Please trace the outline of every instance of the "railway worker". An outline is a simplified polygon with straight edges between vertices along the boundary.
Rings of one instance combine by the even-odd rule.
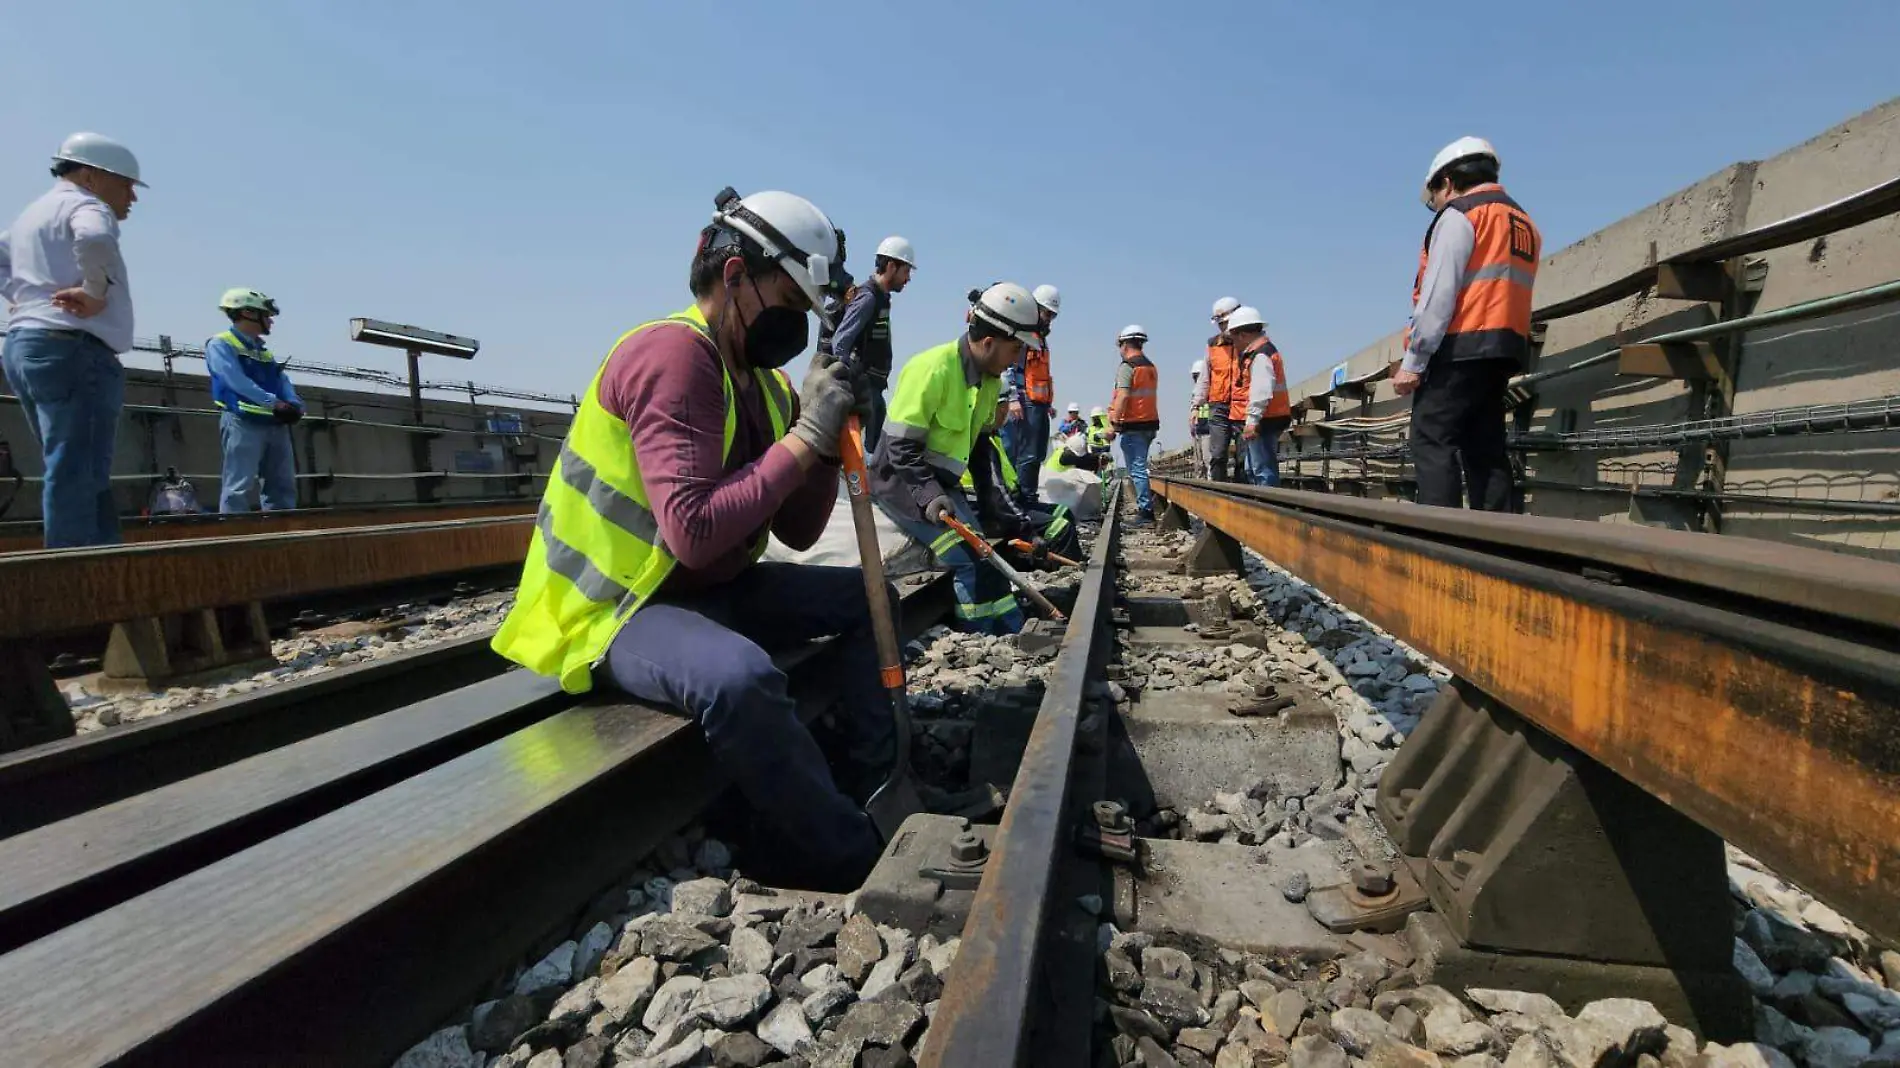
[[[877,247],[870,279],[849,291],[837,320],[837,328],[829,340],[830,351],[854,370],[869,406],[862,423],[865,450],[873,450],[882,430],[886,405],[884,393],[891,372],[893,352],[890,321],[891,297],[905,288],[914,273],[916,257],[910,241],[895,235],[884,238]]]
[[[65,139],[52,159],[53,187],[27,207],[0,236],[0,303],[11,307],[4,348],[4,375],[43,454],[42,524],[47,548],[110,544],[119,541],[119,521],[110,480],[124,390],[124,370],[119,356],[133,347],[134,314],[128,275],[119,243],[120,229],[143,185],[137,159],[125,146],[96,133],[76,133]]]
[[[1158,375],[1155,366],[1144,354],[1147,333],[1141,326],[1132,324],[1123,328],[1116,338],[1122,352],[1110,408],[1110,421],[1120,441],[1123,459],[1135,487],[1138,521],[1145,522],[1154,520],[1148,470],[1148,454],[1160,427],[1158,403]]]
[[[1096,406],[1091,409],[1089,417],[1083,431],[1086,444],[1090,451],[1105,455],[1109,452],[1115,434],[1109,423],[1107,409],[1100,406]]]
[[[1205,397],[1209,411],[1209,429],[1207,449],[1209,456],[1209,477],[1215,481],[1229,481],[1230,463],[1237,464],[1229,451],[1240,447],[1242,427],[1233,424],[1228,417],[1232,402],[1235,365],[1234,345],[1228,334],[1227,319],[1241,305],[1238,298],[1222,297],[1213,304],[1211,317],[1217,332],[1207,341]]]
[[[218,305],[230,321],[230,328],[208,340],[204,347],[213,401],[220,410],[221,475],[220,512],[229,514],[253,511],[252,498],[254,488],[264,511],[296,508],[295,456],[290,429],[304,414],[303,405],[285,370],[264,342],[280,309],[273,299],[254,289],[234,288],[223,293]]]
[[[978,517],[985,531],[1002,538],[1032,540],[1039,543],[1038,552],[1050,551],[1074,559],[1079,551],[1079,538],[1069,520],[1069,510],[1061,504],[1050,510],[1024,501],[1019,491],[1018,476],[1011,462],[999,428],[1007,424],[1008,396],[999,393],[996,417],[988,431],[979,437],[960,483],[964,491],[973,497]],[[978,492],[973,470],[989,470],[988,492]]]
[[[1241,407],[1242,438],[1245,444],[1253,483],[1262,486],[1279,486],[1278,440],[1291,424],[1290,396],[1281,355],[1266,333],[1266,325],[1258,309],[1243,305],[1227,318],[1227,329],[1237,350],[1238,366],[1247,385],[1246,398],[1237,400]]]
[[[1086,429],[1086,424],[1082,417],[1080,405],[1072,402],[1067,407],[1065,417],[1057,429],[1057,436],[1066,441],[1071,435],[1083,433]]]
[[[1533,285],[1541,252],[1541,235],[1530,218],[1499,184],[1500,165],[1496,150],[1484,139],[1464,136],[1441,150],[1431,164],[1421,197],[1434,216],[1421,251],[1401,367],[1391,378],[1397,393],[1413,396],[1410,441],[1420,504],[1459,507],[1467,498],[1472,509],[1509,512],[1517,509],[1505,428],[1507,383],[1529,360]]]
[[[980,435],[992,419],[1001,389],[1001,372],[1021,358],[1024,346],[1034,339],[1040,322],[1032,295],[1019,285],[1003,282],[988,286],[970,306],[966,330],[959,338],[915,354],[900,371],[887,415],[887,430],[870,462],[873,500],[904,533],[927,548],[952,571],[960,625],[973,632],[1011,634],[1021,629],[1023,617],[1008,582],[980,561],[942,519],[951,515],[974,528],[981,526],[958,485]],[[989,473],[979,466],[972,476],[979,493],[988,492]]]
[[[1044,284],[1032,291],[1039,313],[1040,326],[1035,340],[1026,346],[1022,361],[1005,373],[1005,384],[1010,396],[1009,418],[1003,432],[1010,462],[1015,466],[1015,483],[1021,487],[1019,494],[1024,503],[1033,505],[1039,497],[1040,467],[1047,454],[1052,424],[1053,392],[1048,335],[1060,308],[1060,296],[1056,286]]]
[[[579,693],[601,683],[695,717],[715,758],[752,807],[748,865],[811,887],[855,888],[882,848],[879,836],[861,806],[895,756],[889,704],[882,685],[860,569],[759,561],[769,533],[797,550],[815,543],[838,497],[840,435],[855,402],[848,367],[827,355],[815,356],[795,400],[781,367],[807,347],[810,314],[820,307],[841,239],[827,216],[805,198],[773,190],[740,198],[728,188],[699,238],[688,273],[693,302],[671,315],[635,326],[612,345],[579,406],[544,496],[515,602],[492,644],[498,653]],[[838,778],[800,717],[771,653],[841,634],[835,678],[852,756]]]
[[[1208,440],[1211,405],[1208,401],[1205,377],[1206,360],[1196,360],[1191,368],[1191,398],[1189,423],[1191,439],[1191,452],[1194,477],[1207,478],[1209,459]]]

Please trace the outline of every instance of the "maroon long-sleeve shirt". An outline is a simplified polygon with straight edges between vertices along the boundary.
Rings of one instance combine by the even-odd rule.
[[[822,461],[803,472],[789,449],[776,441],[760,386],[750,372],[732,375],[737,411],[737,427],[731,452],[721,460],[725,405],[720,357],[714,345],[685,324],[664,324],[643,330],[620,343],[609,356],[598,387],[599,403],[628,425],[651,508],[667,547],[679,563],[662,590],[694,589],[730,581],[751,562],[747,545],[766,528],[794,550],[808,548],[822,533],[836,500],[839,467]]]

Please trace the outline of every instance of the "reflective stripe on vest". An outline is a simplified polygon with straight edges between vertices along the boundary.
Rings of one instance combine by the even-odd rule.
[[[1119,422],[1125,424],[1155,423],[1159,421],[1157,397],[1158,375],[1154,364],[1144,355],[1139,355],[1125,362],[1132,370],[1130,385],[1125,389],[1119,390],[1123,398]]]
[[[284,370],[266,346],[253,351],[234,330],[225,330],[214,339],[224,341],[238,353],[246,378],[275,397],[281,394]],[[259,405],[244,399],[235,389],[224,383],[214,375],[211,384],[211,395],[214,403],[219,409],[270,418],[275,416],[274,406]]]
[[[491,644],[497,653],[539,674],[555,677],[566,692],[580,693],[592,688],[592,667],[604,656],[618,629],[659,589],[675,566],[650,507],[628,425],[599,404],[598,388],[608,360],[603,359],[570,427],[544,494],[514,603]],[[641,324],[617,339],[608,356],[635,333],[662,325],[695,329],[702,341],[701,353],[720,367],[725,403],[721,457],[729,457],[737,434],[738,406],[731,376],[696,305],[673,316]],[[781,371],[754,370],[776,441],[784,435],[792,407],[790,384]],[[749,547],[755,561],[766,548],[763,532]]]
[[[1025,391],[1029,402],[1044,405],[1053,404],[1053,391],[1049,351],[1046,346],[1025,348]]]
[[[1507,357],[1528,360],[1533,288],[1541,251],[1541,234],[1524,211],[1497,184],[1486,184],[1448,202],[1445,209],[1463,213],[1474,229],[1473,249],[1460,284],[1456,310],[1435,354],[1454,360]],[[1417,307],[1429,258],[1431,234],[1443,214],[1441,210],[1427,230],[1413,292],[1413,308]],[[1409,326],[1405,340],[1409,350]]]
[[[1052,540],[1058,538],[1070,525],[1070,513],[1066,505],[1057,505],[1053,512],[1052,518],[1044,530],[1044,537]]]
[[[1232,399],[1234,368],[1234,350],[1231,344],[1218,337],[1209,339],[1206,352],[1208,383],[1207,401],[1215,410],[1223,409]]]

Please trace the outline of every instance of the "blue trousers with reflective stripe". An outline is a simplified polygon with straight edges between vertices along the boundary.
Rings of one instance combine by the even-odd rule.
[[[990,565],[982,561],[949,529],[896,513],[879,502],[879,507],[904,533],[929,548],[941,564],[951,570],[956,597],[959,629],[976,633],[1004,635],[1018,633],[1025,620],[1008,582]],[[972,528],[981,531],[972,507],[958,491],[950,496],[959,519]]]
[[[253,511],[251,497],[255,487],[265,511],[295,508],[297,504],[293,445],[289,426],[265,419],[228,411],[221,414],[220,429],[222,460],[220,511],[227,514]]]
[[[823,889],[855,889],[881,852],[881,839],[859,803],[879,784],[894,758],[894,731],[888,699],[882,686],[861,569],[764,562],[752,565],[731,582],[703,590],[659,595],[640,609],[618,633],[596,675],[641,700],[685,711],[697,720],[718,764],[750,804],[758,832],[739,863]],[[771,655],[831,635],[843,635],[826,681],[840,692],[840,728],[846,747],[837,778],[813,733],[801,722],[785,674],[772,664]]]

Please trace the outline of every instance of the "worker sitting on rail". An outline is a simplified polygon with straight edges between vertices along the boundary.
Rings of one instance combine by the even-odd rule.
[[[1509,381],[1529,359],[1533,287],[1541,253],[1541,236],[1528,215],[1499,185],[1500,163],[1495,149],[1485,140],[1466,136],[1443,148],[1432,162],[1421,198],[1435,215],[1425,237],[1413,293],[1413,315],[1405,334],[1405,354],[1391,381],[1398,395],[1413,395],[1410,440],[1419,504],[1458,508],[1468,495],[1470,508],[1511,512],[1518,507],[1505,427]]]
[[[223,293],[219,304],[232,326],[204,345],[213,401],[221,411],[220,426],[222,461],[220,511],[227,514],[253,511],[252,494],[255,488],[263,510],[291,509],[297,506],[295,459],[290,427],[303,417],[304,407],[285,370],[264,342],[280,309],[273,299],[254,289],[234,288]]]
[[[1023,615],[1006,580],[981,562],[944,519],[951,516],[976,529],[980,524],[957,483],[968,467],[977,439],[993,418],[1003,370],[1019,358],[1039,327],[1038,309],[1029,291],[1012,283],[997,283],[984,290],[972,304],[963,336],[913,356],[900,371],[886,418],[886,431],[871,460],[872,499],[905,534],[929,548],[939,561],[952,569],[959,621],[966,628],[984,633],[1007,634],[1021,630]],[[988,492],[989,471],[980,468],[972,475],[979,493]]]
[[[855,400],[848,368],[826,353],[814,358],[795,402],[781,367],[807,347],[809,313],[818,308],[842,239],[826,215],[802,197],[772,190],[740,198],[728,188],[700,237],[689,272],[694,302],[673,315],[639,325],[615,341],[580,404],[544,496],[516,600],[493,643],[499,653],[579,694],[600,682],[696,718],[715,759],[753,808],[746,866],[798,884],[835,889],[855,888],[881,851],[880,837],[861,805],[894,758],[894,736],[859,568],[758,562],[770,533],[795,549],[807,548],[820,536],[838,495],[840,437]],[[836,780],[770,655],[839,634],[840,668],[828,682],[839,690],[851,766]]]
[[[1033,563],[1043,564],[1050,552],[1072,559],[1080,558],[1079,537],[1069,519],[1069,510],[1060,504],[1050,508],[1025,503],[1018,491],[1018,476],[999,427],[1006,425],[1011,402],[1008,394],[999,394],[995,419],[974,444],[968,466],[959,482],[964,491],[975,499],[975,507],[984,529],[998,537],[1031,542]],[[972,471],[988,470],[987,492],[978,492]]]

